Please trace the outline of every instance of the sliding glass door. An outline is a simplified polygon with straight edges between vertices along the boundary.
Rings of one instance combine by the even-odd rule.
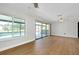
[[[37,22],[36,25],[36,38],[41,38],[41,23]]]
[[[40,23],[42,22],[36,22],[36,39],[44,37],[49,35],[50,33],[49,34],[50,29],[48,28],[50,28],[49,25],[51,24]]]
[[[42,24],[41,34],[43,38],[44,37],[47,36],[47,30],[46,32],[47,29],[46,24]]]

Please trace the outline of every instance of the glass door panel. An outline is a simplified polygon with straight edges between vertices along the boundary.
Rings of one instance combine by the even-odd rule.
[[[40,25],[36,25],[36,38],[41,38],[41,26]]]
[[[46,29],[46,24],[43,24],[42,27],[41,31],[42,37],[45,37],[47,35],[46,32],[47,34]]]
[[[36,24],[36,38],[38,38],[38,26]]]
[[[39,31],[38,29],[38,35],[40,39],[41,37],[41,26],[38,26]]]
[[[50,26],[51,25],[47,24],[47,35],[50,35]]]

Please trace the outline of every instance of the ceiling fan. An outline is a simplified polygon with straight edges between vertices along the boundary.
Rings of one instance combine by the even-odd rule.
[[[35,8],[39,8],[38,3],[33,3]]]

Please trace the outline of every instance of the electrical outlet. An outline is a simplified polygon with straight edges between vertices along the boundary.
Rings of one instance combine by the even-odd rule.
[[[63,34],[66,35],[66,33]]]

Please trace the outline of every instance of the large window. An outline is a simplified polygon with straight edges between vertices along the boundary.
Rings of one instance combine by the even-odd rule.
[[[49,28],[50,24],[49,24],[38,22],[36,22],[36,39],[44,37],[50,35],[50,26]]]
[[[3,15],[0,15],[0,38],[13,37],[17,36],[21,36],[24,35],[24,27],[25,25],[24,20],[12,17]]]
[[[13,36],[19,36],[24,35],[24,20],[20,19],[14,18],[13,27]]]

